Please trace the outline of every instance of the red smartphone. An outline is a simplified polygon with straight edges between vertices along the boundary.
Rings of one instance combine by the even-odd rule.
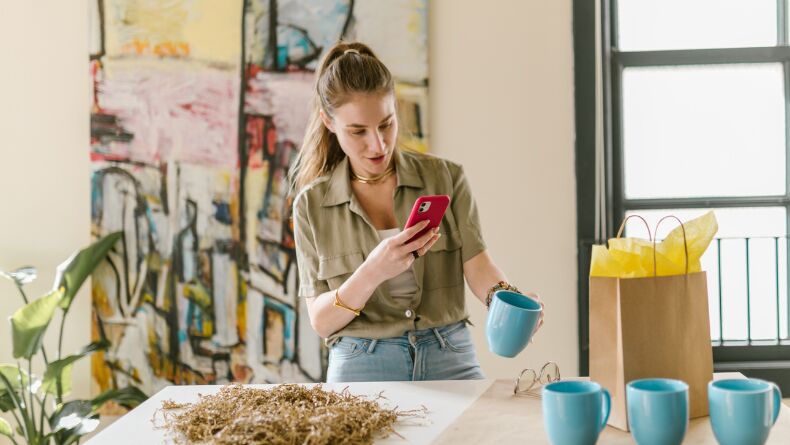
[[[424,220],[430,220],[427,226],[407,241],[408,243],[418,238],[433,229],[439,226],[444,215],[450,203],[450,197],[445,195],[420,196],[415,202],[405,226],[405,228],[411,227]]]

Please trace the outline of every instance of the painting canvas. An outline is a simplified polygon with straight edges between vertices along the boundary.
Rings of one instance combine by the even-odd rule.
[[[124,237],[92,277],[93,339],[107,339],[109,348],[92,356],[92,376],[94,392],[134,384],[150,395],[168,384],[295,382],[321,381],[325,376],[326,352],[310,325],[303,299],[296,298],[297,276],[286,174],[301,144],[313,93],[314,71],[325,50],[338,40],[360,40],[370,45],[395,74],[399,113],[410,135],[407,144],[424,151],[427,145],[427,0],[92,0],[90,9],[91,147],[92,232],[95,237],[122,230]]]

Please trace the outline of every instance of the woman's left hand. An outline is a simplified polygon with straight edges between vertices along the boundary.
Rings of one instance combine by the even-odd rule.
[[[536,327],[532,333],[533,337],[531,341],[534,341],[534,335],[539,331],[542,326],[544,322],[545,306],[543,302],[540,297],[536,293],[532,292],[525,292],[524,295],[528,297],[533,299],[539,303],[541,307],[541,313],[539,321]]]

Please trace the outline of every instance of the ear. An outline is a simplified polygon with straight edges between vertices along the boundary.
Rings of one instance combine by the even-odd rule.
[[[331,118],[325,113],[323,109],[319,110],[320,117],[324,125],[330,132],[335,133],[333,126],[333,122]]]

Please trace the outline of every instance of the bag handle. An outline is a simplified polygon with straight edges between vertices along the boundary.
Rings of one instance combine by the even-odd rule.
[[[682,230],[684,243],[685,261],[685,274],[688,275],[689,270],[689,266],[688,247],[686,234],[685,227],[683,223],[679,218],[674,215],[669,215],[664,217],[659,220],[655,227],[656,237],[658,233],[658,229],[661,223],[666,219],[671,218],[676,220],[679,224]],[[653,239],[653,256],[654,276],[657,276],[656,253],[656,239]]]
[[[648,235],[648,240],[654,241],[652,235],[649,224],[647,222],[644,218],[636,214],[631,214],[624,219],[617,233],[616,238],[620,238],[625,228],[626,222],[631,218],[635,217],[641,220],[644,224],[647,229]]]

